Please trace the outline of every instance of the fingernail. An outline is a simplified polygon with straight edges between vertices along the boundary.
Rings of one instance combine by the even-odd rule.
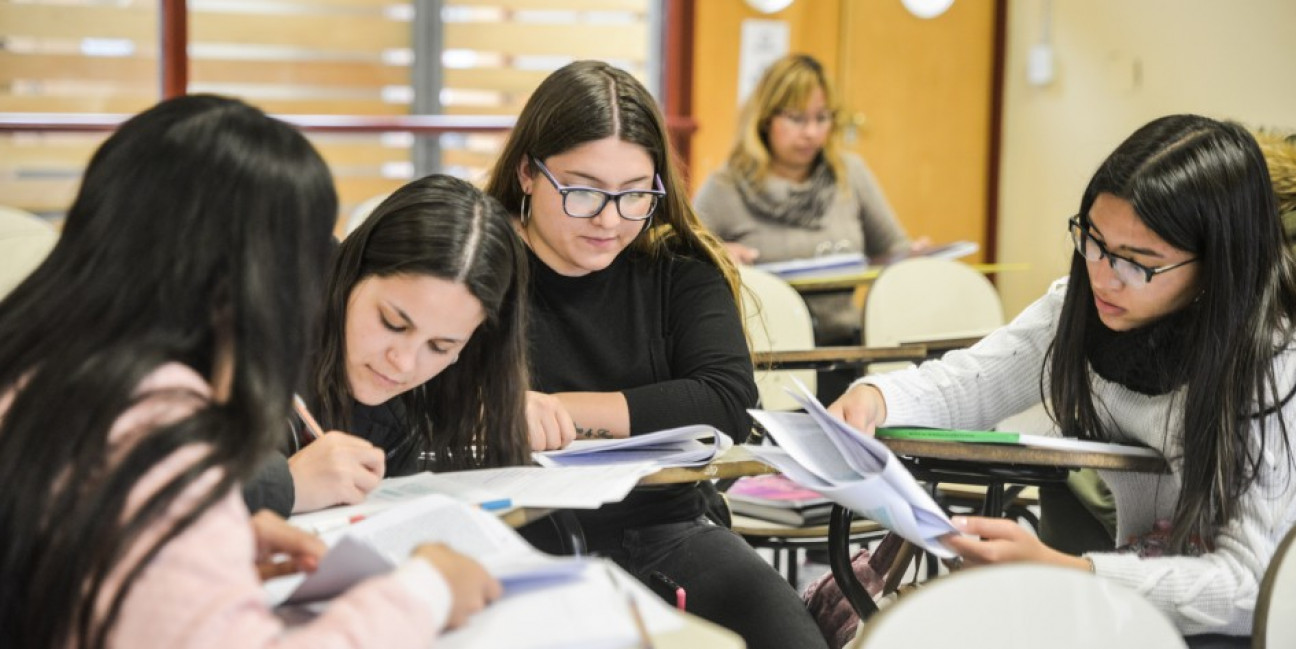
[[[951,519],[952,524],[958,529],[962,531],[966,531],[968,523],[966,517],[960,516],[956,516]]]

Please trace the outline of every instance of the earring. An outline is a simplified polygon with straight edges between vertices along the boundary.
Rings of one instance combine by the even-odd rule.
[[[529,194],[524,193],[521,202],[519,214],[520,221],[522,226],[526,227],[531,217],[529,201]]]

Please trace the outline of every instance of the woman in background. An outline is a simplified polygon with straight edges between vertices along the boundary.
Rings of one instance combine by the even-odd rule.
[[[0,647],[193,647],[330,646],[423,647],[447,623],[456,624],[499,593],[499,586],[478,564],[442,546],[422,546],[393,573],[363,582],[337,599],[318,618],[289,633],[267,607],[254,562],[280,552],[292,553],[305,568],[317,563],[323,544],[268,514],[251,521],[237,489],[281,435],[300,368],[337,204],[328,169],[308,141],[292,128],[236,100],[205,95],[171,99],[125,122],[94,154],[54,251],[0,306],[0,498]]]
[[[786,56],[770,65],[741,111],[737,138],[725,166],[710,176],[698,191],[694,204],[701,219],[725,244],[732,257],[739,263],[772,262],[842,253],[862,253],[872,259],[909,251],[913,245],[896,218],[874,176],[861,158],[843,150],[838,123],[839,105],[834,88],[821,64],[810,56],[798,54]],[[848,293],[807,296],[806,302],[815,320],[816,345],[858,344],[861,317]]]
[[[751,430],[746,409],[755,405],[756,389],[739,309],[736,272],[717,240],[702,227],[690,207],[669,146],[664,121],[652,96],[632,75],[601,62],[578,61],[553,72],[531,95],[494,168],[486,191],[517,212],[516,226],[528,248],[532,272],[530,350],[533,385],[527,412],[535,450],[562,447],[575,435],[587,438],[622,437],[690,424],[710,424],[742,442]],[[688,611],[737,631],[752,648],[823,647],[825,643],[794,590],[736,534],[706,518],[715,490],[707,481],[694,484],[635,489],[623,502],[577,514],[590,551],[610,557],[651,587],[673,594],[677,584],[687,592]]]

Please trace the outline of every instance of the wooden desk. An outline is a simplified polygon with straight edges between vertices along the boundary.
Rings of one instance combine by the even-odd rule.
[[[738,634],[694,615],[681,613],[685,623],[684,627],[668,632],[652,634],[654,649],[692,649],[704,646],[709,649],[743,649],[747,646]]]
[[[734,478],[757,475],[777,473],[776,469],[758,460],[742,445],[735,445],[707,465],[696,467],[674,467],[662,469],[641,479],[638,485],[656,485],[698,482],[705,480]]]
[[[781,350],[757,352],[753,354],[754,362],[758,370],[830,369],[838,367],[859,366],[877,362],[890,362],[907,361],[920,362],[929,358],[930,350],[924,342],[893,347],[834,346],[819,347],[806,350]]]
[[[808,274],[798,277],[784,277],[785,281],[800,293],[807,294],[850,291],[874,281],[885,267],[881,266],[871,266],[866,268],[837,272]],[[1028,270],[1029,265],[1024,263],[974,263],[967,265],[984,274],[991,274],[1000,272]]]
[[[1169,473],[1169,467],[1165,459],[1132,456],[1098,452],[1032,448],[1023,446],[918,440],[885,439],[881,441],[901,460],[916,479],[930,483],[951,482],[986,485],[986,494],[982,514],[998,516],[1002,509],[1004,485],[1008,483],[1038,486],[1063,482],[1071,469],[1082,468],[1159,473]],[[829,525],[829,555],[832,572],[844,595],[863,621],[877,611],[876,604],[856,577],[850,563],[848,538],[852,513],[841,505],[834,505]]]

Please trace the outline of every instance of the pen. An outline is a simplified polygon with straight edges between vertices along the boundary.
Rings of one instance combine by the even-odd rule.
[[[608,576],[616,590],[625,597],[640,641],[639,648],[644,649],[653,649],[653,643],[649,634],[636,599],[631,592],[625,589],[612,568],[610,563],[605,564]]]
[[[498,511],[510,508],[512,506],[512,502],[510,498],[499,499],[486,501],[479,503],[480,508],[486,511]]]
[[[311,414],[308,409],[305,402],[300,395],[294,394],[293,399],[294,409],[298,415],[304,422],[306,431],[311,440],[316,440],[323,436],[323,431],[319,424]]]

